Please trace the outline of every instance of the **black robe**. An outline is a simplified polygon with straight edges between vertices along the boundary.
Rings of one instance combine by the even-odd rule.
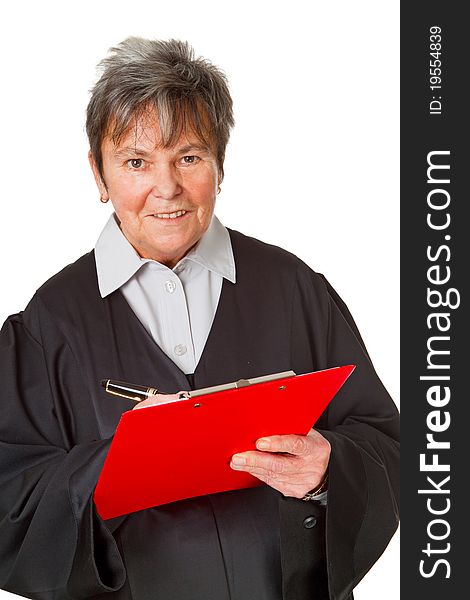
[[[286,497],[267,486],[186,500],[104,521],[95,512],[92,494],[121,413],[134,407],[134,402],[106,395],[99,380],[109,378],[151,385],[170,393],[192,387],[184,373],[161,351],[134,314],[119,290],[102,300],[99,293],[93,251],[67,267],[40,287],[24,312],[9,317],[0,336],[0,588],[34,599],[65,600],[87,598],[117,600],[319,600],[344,600],[386,547],[397,525],[398,469],[398,415],[394,404],[376,375],[349,311],[325,279],[288,252],[230,230],[237,273],[237,284],[224,280],[216,316],[203,353],[191,382],[193,389],[292,369],[298,374],[345,364],[357,364],[357,369],[315,425],[332,444],[327,509],[316,503]]]

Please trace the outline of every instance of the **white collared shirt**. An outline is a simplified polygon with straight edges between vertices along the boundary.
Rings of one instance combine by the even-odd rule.
[[[196,245],[177,264],[173,269],[151,259],[142,258],[124,236],[113,212],[95,245],[95,256],[100,294],[103,298],[120,288],[128,303],[145,328],[168,357],[187,375],[194,372],[204,349],[215,315],[222,287],[223,277],[235,284],[235,263],[229,234],[227,230],[214,215],[208,229]]]

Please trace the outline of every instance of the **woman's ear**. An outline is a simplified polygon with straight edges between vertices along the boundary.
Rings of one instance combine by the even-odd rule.
[[[94,177],[97,186],[100,193],[100,198],[102,202],[107,202],[109,199],[109,195],[105,184],[102,178],[95,160],[92,154],[91,149],[88,153],[88,158]]]

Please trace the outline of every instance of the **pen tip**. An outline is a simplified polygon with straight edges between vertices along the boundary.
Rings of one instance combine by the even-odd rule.
[[[100,381],[101,385],[101,386],[106,387],[107,384],[109,380],[105,379],[104,379]]]

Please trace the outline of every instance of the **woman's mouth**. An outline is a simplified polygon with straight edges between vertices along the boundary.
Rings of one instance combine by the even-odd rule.
[[[185,210],[180,210],[176,211],[167,213],[162,212],[153,214],[153,217],[155,217],[158,219],[174,219],[179,218],[185,215],[188,212]]]

